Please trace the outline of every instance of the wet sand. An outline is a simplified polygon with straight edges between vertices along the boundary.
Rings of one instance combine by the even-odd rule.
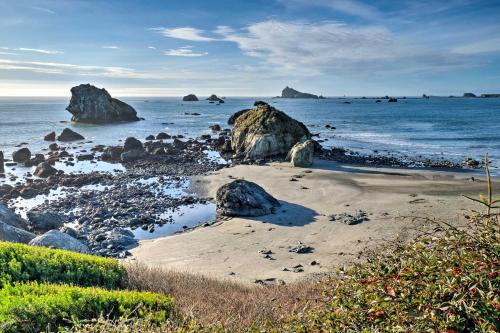
[[[388,241],[410,239],[421,227],[404,216],[424,216],[435,217],[456,223],[463,222],[462,213],[469,209],[481,209],[475,204],[460,196],[462,193],[475,196],[485,190],[485,182],[479,180],[471,181],[472,173],[389,168],[359,167],[315,159],[314,167],[308,169],[292,168],[286,163],[277,163],[266,166],[240,165],[215,172],[208,176],[193,178],[191,190],[203,197],[215,197],[216,190],[223,184],[238,178],[256,182],[283,203],[277,214],[254,218],[236,218],[220,221],[209,227],[201,227],[189,232],[148,241],[141,241],[139,246],[131,251],[135,260],[149,265],[231,279],[251,284],[257,279],[274,278],[289,282],[319,273],[327,273],[340,264],[348,264],[358,260],[359,252],[366,248],[383,247]],[[369,220],[356,225],[347,225],[338,221],[330,221],[329,214],[353,213],[362,210],[368,214]],[[299,254],[288,251],[300,242],[313,248],[312,253]],[[273,251],[269,259],[260,254],[260,249]],[[303,265],[303,272],[292,272],[295,265]],[[314,261],[320,265],[309,265]]]

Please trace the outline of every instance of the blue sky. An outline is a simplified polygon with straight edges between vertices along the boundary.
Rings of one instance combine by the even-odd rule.
[[[176,96],[192,93],[203,95],[214,93],[226,96],[277,96],[286,85],[305,91],[331,96],[351,95],[356,96],[393,95],[450,94],[494,92],[500,93],[500,1],[464,0],[430,1],[394,0],[367,1],[355,0],[271,0],[233,1],[184,0],[142,1],[138,0],[102,1],[78,0],[1,0],[0,5],[0,95],[67,96],[72,85],[88,82],[108,89],[112,94],[120,96]]]

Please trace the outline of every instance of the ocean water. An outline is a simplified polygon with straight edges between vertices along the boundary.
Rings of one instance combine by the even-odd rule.
[[[223,105],[210,104],[206,101],[192,102],[182,102],[180,98],[120,98],[134,107],[145,121],[107,125],[70,124],[71,115],[65,109],[70,98],[14,98],[0,97],[0,148],[8,159],[20,143],[27,143],[32,152],[38,152],[49,145],[43,141],[43,136],[52,131],[58,133],[65,127],[69,127],[86,137],[88,147],[98,144],[117,144],[129,135],[142,139],[149,135],[163,131],[172,135],[181,134],[189,138],[211,133],[209,126],[215,124],[225,125],[230,115],[244,108],[250,108],[255,100],[262,99],[306,124],[313,133],[319,133],[324,145],[348,148],[364,154],[370,154],[377,150],[381,154],[390,152],[415,157],[442,158],[458,162],[467,157],[481,159],[485,152],[489,153],[494,173],[500,174],[500,99],[458,98],[435,98],[427,99],[415,98],[401,99],[396,103],[389,103],[385,100],[376,104],[374,99],[348,99],[333,98],[322,100],[251,98],[227,98]],[[335,130],[324,128],[328,124],[334,126]],[[199,112],[200,116],[185,114]]]

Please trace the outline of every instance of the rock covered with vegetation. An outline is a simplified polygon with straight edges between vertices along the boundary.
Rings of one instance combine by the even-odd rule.
[[[218,214],[224,216],[260,216],[274,213],[275,209],[281,205],[278,200],[277,200],[269,194],[261,187],[255,183],[244,180],[235,180],[233,182],[226,184],[219,188],[216,195],[217,211]]]
[[[72,95],[70,103],[66,109],[73,115],[72,121],[84,123],[104,123],[123,122],[138,121],[137,113],[135,109],[129,105],[117,99],[113,98],[104,88],[100,89],[90,84],[83,84],[71,88]]]
[[[238,154],[244,155],[248,158],[254,159],[267,157],[277,155],[287,154],[292,147],[298,142],[306,140],[311,138],[311,134],[304,124],[290,117],[283,112],[267,104],[263,104],[242,114],[236,118],[232,134],[232,149]]]

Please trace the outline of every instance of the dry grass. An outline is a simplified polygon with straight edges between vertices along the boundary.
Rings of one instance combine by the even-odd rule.
[[[279,285],[269,286],[245,286],[232,281],[210,278],[205,276],[156,268],[152,268],[137,264],[128,264],[127,269],[131,288],[170,295],[174,297],[176,306],[181,315],[196,319],[198,323],[205,325],[221,325],[229,331],[235,331],[253,326],[260,326],[264,324],[277,323],[280,319],[318,307],[321,303],[324,284],[318,281],[306,281],[283,286]]]

